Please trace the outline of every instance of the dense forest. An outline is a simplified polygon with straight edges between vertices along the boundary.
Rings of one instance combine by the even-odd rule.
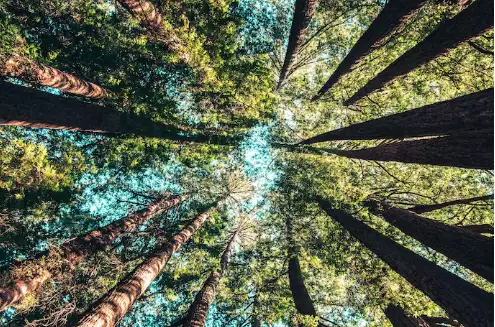
[[[79,326],[196,327],[353,327],[485,327],[494,325],[493,288],[494,266],[493,168],[494,164],[493,0],[0,0],[0,325],[39,327]]]

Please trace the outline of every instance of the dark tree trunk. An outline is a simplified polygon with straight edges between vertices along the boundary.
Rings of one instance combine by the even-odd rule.
[[[396,305],[391,305],[390,303],[384,311],[387,317],[394,327],[431,327],[427,323],[423,321],[419,318],[416,318],[412,316],[407,315],[402,308]]]
[[[352,216],[344,211],[335,208],[327,201],[320,199],[318,201],[321,207],[330,216],[342,225],[347,231],[414,286],[420,290],[441,307],[452,317],[458,320],[468,327],[484,327],[493,326],[493,295],[475,286],[406,248],[398,244]]]
[[[387,37],[403,27],[406,22],[428,1],[424,0],[390,0],[365,32],[360,38],[337,68],[324,85],[313,98],[312,101],[318,100],[324,94],[334,86],[340,79],[343,76],[351,71],[355,65],[362,61],[364,57],[383,44]]]
[[[452,319],[444,317],[434,317],[424,316],[425,315],[421,316],[421,319],[429,324],[429,326],[434,327],[452,326],[453,327],[462,327],[462,325],[458,322]]]
[[[408,141],[397,142],[359,150],[345,150],[323,149],[322,151],[352,158],[367,160],[384,161],[388,161],[446,166],[476,169],[493,169],[493,131],[481,131],[483,132],[462,135],[450,136]]]
[[[112,135],[127,133],[148,137],[153,137],[178,141],[231,145],[236,143],[240,140],[240,136],[226,137],[215,135],[193,134],[186,135],[186,131],[172,126],[154,122],[146,118],[130,113],[124,113],[112,108],[84,102],[5,82],[0,81],[0,125],[19,126],[52,129],[59,129],[85,132],[100,133]]]
[[[463,96],[450,100],[436,103],[412,110],[367,121],[324,133],[302,141],[301,144],[308,144],[336,140],[360,140],[383,139],[399,139],[411,137],[451,135],[461,132],[493,129],[494,111],[494,98],[493,87],[486,90]]]
[[[465,229],[475,233],[479,233],[494,234],[494,227],[488,224],[483,224],[479,225],[471,225],[459,226],[459,228]]]
[[[443,254],[486,279],[493,283],[494,248],[493,250],[494,243],[493,239],[464,229],[420,216],[413,212],[404,209],[393,207],[387,204],[374,201],[368,201],[368,205],[372,213],[381,217],[391,224],[399,229],[406,234],[414,238],[425,245]]]
[[[171,257],[203,224],[210,216],[212,208],[206,212],[202,213],[192,222],[185,227],[168,242],[164,245],[158,246],[152,254],[132,272],[128,275],[90,308],[84,317],[78,322],[76,326],[85,327],[113,327],[120,321],[129,310],[137,299],[141,297],[168,262]]]
[[[65,92],[93,98],[102,98],[107,97],[111,94],[109,91],[93,83],[86,81],[71,74],[63,72],[55,68],[36,63],[25,58],[13,56],[7,59],[4,63],[0,63],[0,74],[18,78],[29,83],[33,83],[58,89]]]
[[[454,205],[465,205],[473,203],[473,202],[489,200],[493,200],[493,194],[489,195],[482,196],[455,200],[435,204],[427,205],[417,205],[407,209],[411,211],[418,213],[418,214],[425,213],[445,208]]]
[[[158,213],[177,205],[187,197],[185,196],[178,196],[168,199],[162,198],[155,201],[143,209],[135,212],[108,225],[98,230],[94,230],[82,236],[77,237],[62,244],[62,254],[65,261],[73,268],[79,264],[84,258],[103,249],[114,241],[123,234],[135,231],[137,227],[143,224]],[[51,269],[43,267],[43,264],[36,262],[45,257],[49,257],[57,254],[49,251],[31,259],[38,267],[38,271],[29,279],[13,281],[11,287],[0,288],[0,310],[1,310],[20,300],[44,284],[51,276]]]
[[[491,29],[493,26],[494,7],[493,0],[477,0],[453,18],[443,23],[434,31],[422,41],[397,59],[363,87],[354,94],[351,98],[344,102],[345,105],[351,105],[360,99],[379,89],[383,88],[402,76],[446,53],[450,50]]]
[[[318,4],[320,0],[296,0],[293,19],[285,58],[280,74],[279,80],[277,86],[277,90],[281,87],[288,74],[289,70],[295,62],[304,40],[309,24]]]
[[[206,323],[206,320],[209,308],[213,302],[215,297],[220,280],[226,272],[232,254],[236,233],[230,239],[225,250],[222,254],[220,262],[220,269],[213,271],[203,285],[200,291],[196,295],[194,300],[190,307],[187,315],[183,323],[183,327],[204,327]]]

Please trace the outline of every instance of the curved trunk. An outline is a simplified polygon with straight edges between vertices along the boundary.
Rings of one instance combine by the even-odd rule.
[[[481,169],[493,169],[493,131],[482,131],[479,133],[441,137],[417,140],[397,142],[359,150],[346,150],[324,149],[322,151],[351,158],[380,161],[388,161],[458,167],[462,168]]]
[[[68,241],[62,244],[62,256],[72,269],[79,264],[84,258],[103,249],[123,234],[133,232],[139,226],[143,224],[159,212],[166,210],[178,204],[186,198],[186,196],[178,196],[168,199],[162,198],[155,201],[146,207],[97,230],[92,231],[84,235]],[[45,267],[41,262],[38,263],[39,271],[34,276],[29,279],[14,281],[10,287],[0,288],[0,311],[20,300],[26,295],[34,291],[51,277],[50,267]],[[52,251],[48,251],[32,259],[35,263],[41,258],[56,255]]]
[[[76,326],[91,327],[106,327],[115,326],[124,316],[132,306],[135,301],[143,294],[165,266],[171,257],[203,224],[210,217],[210,210],[201,214],[191,223],[184,228],[168,242],[164,245],[159,247],[142,263],[122,281],[120,282],[101,299],[95,303],[95,306],[89,309],[87,314],[78,322]]]
[[[229,241],[226,248],[222,254],[220,262],[220,269],[213,271],[203,285],[200,291],[196,295],[194,300],[189,309],[183,324],[184,327],[205,327],[208,311],[215,297],[220,280],[226,272],[232,253],[236,234],[235,232]]]
[[[9,57],[3,65],[0,65],[0,70],[1,74],[25,80],[34,83],[58,89],[65,92],[93,98],[103,98],[110,95],[109,91],[93,83],[81,79],[73,75],[61,71],[55,68],[36,63],[25,58],[17,57]]]
[[[425,245],[455,261],[493,283],[494,248],[494,243],[493,239],[458,227],[446,224],[420,216],[410,211],[374,201],[369,201],[367,205],[369,206],[372,213],[381,217],[391,224],[399,229],[406,234],[414,238]]]
[[[398,244],[342,210],[334,208],[331,203],[322,199],[318,199],[321,208],[353,236],[410,283],[424,293],[442,308],[451,316],[466,326],[486,327],[493,326],[493,295],[475,286],[408,249]]]
[[[0,125],[17,126],[53,129],[58,129],[114,135],[124,133],[135,134],[141,136],[189,142],[208,143],[227,145],[235,144],[240,141],[242,135],[228,136],[197,134],[191,134],[187,135],[185,130],[176,127],[155,122],[132,113],[124,113],[113,108],[84,102],[38,90],[0,81]]]
[[[427,323],[420,318],[413,317],[406,314],[403,309],[396,305],[391,305],[390,303],[384,311],[387,317],[394,327],[431,327]]]
[[[470,225],[460,226],[458,227],[475,233],[479,233],[494,234],[494,227],[488,224],[483,224],[479,225]]]
[[[309,24],[318,4],[320,0],[296,0],[292,24],[285,58],[280,74],[279,80],[276,88],[279,89],[288,75],[289,70],[294,64],[303,43]]]
[[[373,92],[390,84],[398,78],[446,53],[450,50],[490,30],[493,26],[494,7],[492,0],[477,0],[472,4],[451,19],[442,24],[422,41],[402,55],[359,90],[349,99],[343,105],[352,105],[357,101]]]
[[[340,79],[343,76],[351,71],[355,65],[362,61],[364,57],[383,44],[387,37],[401,29],[405,24],[427,1],[425,0],[389,0],[380,13],[356,43],[328,80],[313,98],[312,101],[318,100],[324,94],[334,86]]]
[[[400,139],[410,137],[450,135],[467,131],[475,131],[493,128],[494,110],[494,89],[490,88],[482,91],[421,107],[416,109],[371,120],[324,133],[302,141],[301,144],[308,144],[336,140],[360,140],[383,139]]]
[[[463,199],[454,200],[430,205],[417,205],[407,209],[419,214],[424,213],[430,212],[436,210],[437,210],[454,205],[463,205],[470,204],[474,202],[488,200],[493,200],[494,194],[488,195]]]

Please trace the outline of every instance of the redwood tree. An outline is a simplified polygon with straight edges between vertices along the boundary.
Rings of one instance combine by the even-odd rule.
[[[105,226],[97,230],[94,230],[84,235],[77,237],[62,244],[62,256],[72,269],[76,266],[86,257],[103,249],[123,234],[135,231],[137,227],[143,224],[157,214],[172,207],[177,205],[184,200],[187,196],[175,196],[171,198],[162,197],[156,200],[151,203],[145,208],[128,215]],[[20,279],[13,281],[11,286],[0,288],[0,310],[1,310],[21,300],[28,294],[34,291],[45,283],[51,276],[54,270],[59,268],[40,263],[39,257],[50,257],[56,255],[53,250],[51,250],[37,257],[30,259],[34,264],[38,265],[35,274],[28,279]]]
[[[494,194],[489,195],[474,197],[470,198],[460,199],[439,203],[428,205],[417,205],[413,207],[408,208],[408,210],[412,211],[419,214],[441,209],[449,206],[456,205],[465,205],[470,204],[474,202],[480,201],[493,200]]]
[[[397,305],[390,304],[384,311],[385,314],[394,327],[430,327],[427,323],[420,318],[416,318],[412,316],[406,314],[402,308]]]
[[[302,145],[335,140],[360,140],[383,139],[400,139],[410,137],[452,135],[460,132],[493,129],[494,109],[494,92],[491,88],[449,100],[440,102],[404,112],[383,117],[352,125],[315,136],[301,142]]]
[[[410,283],[424,293],[447,312],[450,316],[467,326],[487,327],[493,325],[493,294],[485,291],[446,270],[388,238],[346,212],[333,206],[329,201],[319,198],[317,200],[323,210],[359,241]]]
[[[451,19],[443,23],[433,32],[422,41],[402,55],[359,90],[343,104],[347,105],[351,105],[360,99],[379,89],[388,85],[400,77],[446,53],[450,50],[490,30],[493,26],[494,7],[493,0],[477,0]]]

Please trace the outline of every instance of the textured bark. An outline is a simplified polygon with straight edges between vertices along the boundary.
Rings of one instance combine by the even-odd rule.
[[[450,100],[436,103],[412,110],[367,121],[324,133],[302,141],[301,144],[308,144],[336,140],[360,140],[383,139],[399,139],[411,137],[451,135],[461,132],[493,129],[494,111],[494,92],[492,88],[486,90],[463,96]]]
[[[177,196],[169,199],[163,198],[156,200],[146,207],[99,229],[73,239],[66,242],[61,246],[63,259],[73,268],[79,264],[84,258],[103,249],[125,233],[129,233],[135,231],[137,227],[143,224],[158,213],[177,205],[187,197],[185,196]],[[0,288],[0,311],[22,299],[26,295],[34,291],[50,278],[55,267],[45,267],[39,262],[41,258],[54,256],[57,254],[52,251],[48,251],[29,260],[38,265],[39,270],[34,276],[29,279],[13,281],[12,285],[4,288]]]
[[[350,72],[356,64],[360,63],[364,58],[374,50],[382,46],[387,37],[401,29],[404,25],[427,1],[425,0],[389,0],[380,13],[365,32],[356,43],[328,80],[313,98],[312,101],[318,100],[324,94],[329,90],[339,81],[341,77]]]
[[[37,90],[0,81],[0,125],[18,126],[51,129],[58,129],[114,135],[124,133],[129,133],[147,137],[153,137],[178,141],[231,145],[237,143],[242,136],[225,137],[217,135],[193,134],[187,135],[186,131],[169,125],[158,123],[132,113],[124,113],[110,107],[106,107],[60,96]]]
[[[493,295],[475,286],[406,248],[398,244],[342,210],[334,208],[331,203],[322,199],[318,199],[321,208],[353,236],[410,283],[424,293],[432,300],[445,310],[449,315],[468,327],[472,326],[483,327],[493,326]]]
[[[21,79],[22,80],[33,83],[58,89],[65,92],[93,98],[103,98],[110,95],[109,91],[93,83],[81,79],[71,74],[63,72],[55,68],[36,63],[25,58],[17,57],[8,57],[4,63],[0,63],[0,74]]]
[[[90,327],[104,327],[115,326],[124,316],[132,306],[135,301],[143,294],[165,266],[171,257],[203,224],[210,217],[210,210],[201,214],[192,222],[184,228],[167,243],[163,246],[159,246],[150,256],[123,280],[98,301],[77,324],[77,326]]]
[[[488,224],[483,224],[479,225],[471,225],[459,226],[459,228],[465,229],[475,233],[481,233],[494,234],[494,227]]]
[[[408,210],[412,211],[419,214],[433,211],[445,208],[454,205],[464,205],[473,203],[473,202],[489,200],[493,200],[494,195],[492,193],[491,195],[487,195],[463,199],[459,199],[436,204],[426,205],[417,205],[413,207],[408,208]]]
[[[409,163],[425,164],[476,169],[493,169],[493,131],[481,131],[483,132],[454,136],[450,136],[408,141],[397,142],[359,150],[340,150],[326,149],[327,152],[351,158],[379,161],[391,161]]]
[[[400,77],[446,53],[450,50],[493,28],[494,5],[492,0],[477,0],[472,4],[451,19],[443,23],[433,32],[422,41],[397,59],[363,87],[354,94],[351,98],[344,102],[345,105],[351,105],[360,99],[379,89],[388,85]]]
[[[402,308],[396,305],[388,305],[384,312],[391,323],[395,327],[430,327],[427,323],[420,318],[416,318],[412,316],[407,315]]]
[[[277,86],[277,90],[281,87],[288,74],[289,70],[294,64],[301,49],[307,30],[317,6],[320,0],[296,0],[295,5],[293,18],[285,59],[280,74],[279,80]]]
[[[230,239],[225,250],[222,254],[220,262],[220,269],[212,271],[200,290],[196,295],[194,300],[190,307],[183,324],[184,327],[204,327],[206,323],[206,320],[209,308],[213,302],[215,297],[220,280],[226,272],[233,250],[234,242],[236,235],[234,234]]]
[[[420,216],[413,212],[404,209],[393,207],[387,204],[369,200],[368,204],[372,213],[379,216],[408,235],[434,250],[443,254],[486,279],[493,282],[494,264],[494,243],[493,239],[464,229]]]

